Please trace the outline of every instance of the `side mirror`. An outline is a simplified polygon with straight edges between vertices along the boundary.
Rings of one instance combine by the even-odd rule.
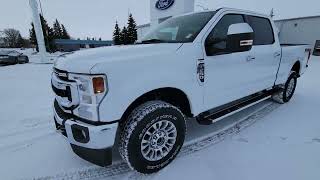
[[[250,51],[253,45],[254,33],[253,29],[251,28],[249,24],[245,23],[240,23],[236,24],[233,24],[229,26],[227,40],[227,46],[228,52],[241,52]]]

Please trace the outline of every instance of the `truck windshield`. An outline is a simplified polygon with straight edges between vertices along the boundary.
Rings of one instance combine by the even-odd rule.
[[[168,19],[151,30],[139,41],[137,42],[138,44],[159,43],[184,43],[191,42],[195,39],[202,29],[208,22],[212,18],[216,11],[211,11],[209,12],[201,12],[193,14],[176,17]]]

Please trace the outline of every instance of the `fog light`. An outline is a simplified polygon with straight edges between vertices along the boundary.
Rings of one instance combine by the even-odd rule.
[[[75,124],[71,126],[73,137],[77,142],[84,143],[88,143],[90,139],[89,134],[88,128],[86,127],[80,126],[76,124]]]

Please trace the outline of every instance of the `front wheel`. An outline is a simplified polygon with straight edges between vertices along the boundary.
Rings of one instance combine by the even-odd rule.
[[[272,98],[277,102],[282,104],[285,103],[289,102],[293,96],[297,85],[297,77],[298,77],[296,72],[291,72],[291,73],[286,83],[285,84],[283,89],[275,94],[274,94]]]
[[[185,117],[179,109],[163,101],[150,101],[140,106],[133,111],[124,125],[121,132],[119,150],[121,156],[127,163],[129,167],[141,173],[148,174],[156,172],[168,165],[178,154],[184,142],[186,131],[186,126]]]

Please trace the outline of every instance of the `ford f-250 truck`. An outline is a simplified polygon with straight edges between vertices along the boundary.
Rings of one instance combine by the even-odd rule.
[[[168,19],[154,28],[143,38],[133,45],[107,47],[80,51],[58,60],[55,64],[52,76],[52,88],[56,95],[54,103],[54,120],[58,132],[64,135],[77,155],[86,160],[101,166],[106,166],[112,164],[112,149],[117,147],[124,161],[133,169],[142,173],[153,173],[165,167],[176,157],[184,143],[186,131],[186,119],[195,118],[200,124],[207,125],[216,122],[231,114],[271,97],[278,102],[285,103],[289,101],[294,93],[298,78],[306,71],[311,50],[309,45],[280,45],[275,24],[270,17],[257,13],[234,9],[222,8],[215,11],[208,11],[186,14]]]

